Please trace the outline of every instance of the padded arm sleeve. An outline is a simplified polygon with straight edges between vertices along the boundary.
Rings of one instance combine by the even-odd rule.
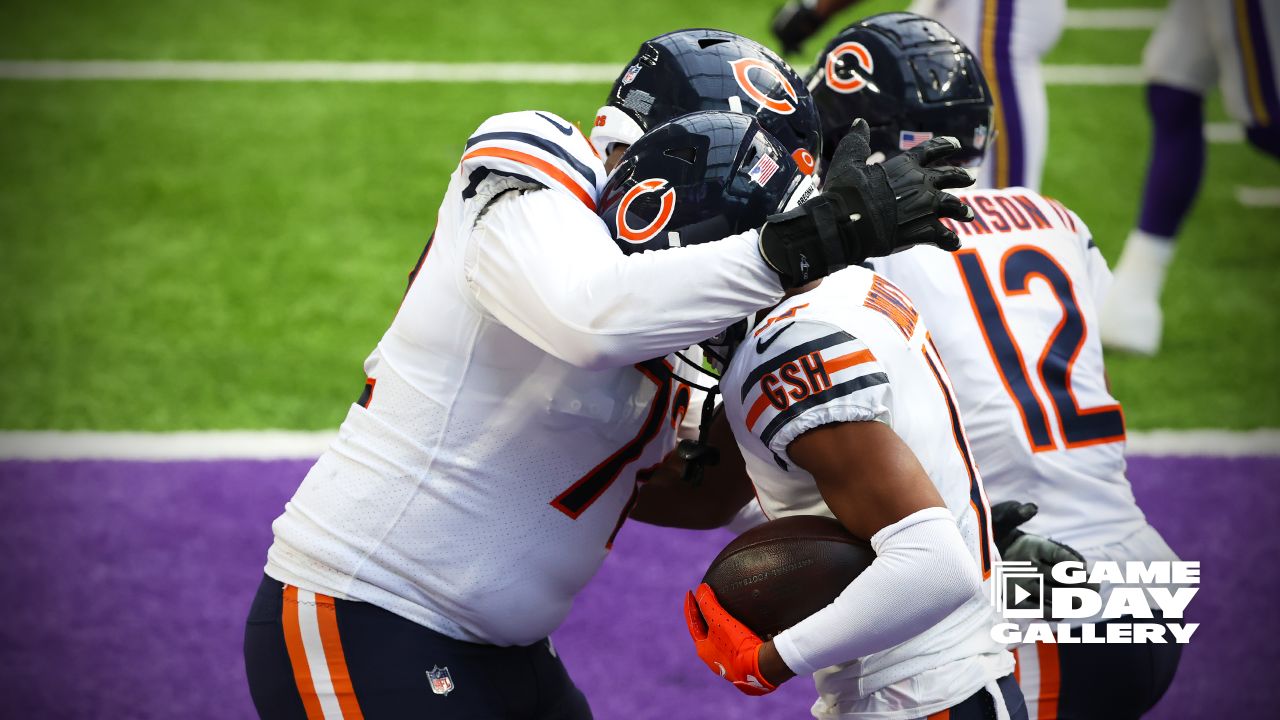
[[[809,675],[823,668],[860,658],[896,646],[944,619],[980,590],[980,573],[948,509],[928,507],[878,531],[870,540],[878,558],[830,604],[773,639],[782,660],[797,674]]]
[[[598,217],[564,193],[537,190],[523,193],[509,192],[495,200],[477,224],[467,249],[466,280],[477,301],[498,321],[547,352],[567,362],[588,369],[619,367],[658,357],[700,342],[757,310],[780,301],[783,291],[778,277],[759,256],[756,230],[701,245],[624,256]]]

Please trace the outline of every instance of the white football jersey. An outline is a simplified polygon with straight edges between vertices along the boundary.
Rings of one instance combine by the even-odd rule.
[[[1082,221],[1062,205],[1023,187],[956,193],[976,211],[973,224],[952,223],[964,246],[954,254],[925,246],[873,261],[873,266],[909,294],[933,329],[933,339],[954,383],[969,439],[993,501],[1018,500],[1037,502],[1041,513],[1022,528],[1083,549],[1118,542],[1146,525],[1125,475],[1125,427],[1121,407],[1108,390],[1097,326],[1097,310],[1110,282],[1110,271]]]
[[[792,441],[807,430],[834,422],[880,421],[890,426],[914,452],[950,510],[983,578],[982,590],[941,622],[893,648],[818,672],[814,677],[821,697],[813,710],[820,717],[866,712],[868,717],[916,717],[900,708],[920,708],[963,699],[987,683],[1012,672],[1012,658],[989,634],[997,618],[986,595],[992,561],[997,558],[981,478],[973,462],[947,375],[909,298],[885,279],[863,268],[853,266],[826,279],[818,288],[786,300],[758,324],[739,349],[721,381],[726,414],[742,452],[762,509],[769,518],[803,514],[833,517],[812,476],[792,462],[786,451]]]
[[[317,462],[276,522],[266,572],[274,578],[313,591],[371,603],[457,639],[499,645],[528,645],[548,635],[566,616],[574,596],[597,570],[634,497],[636,470],[658,463],[671,448],[691,395],[672,382],[663,355],[696,342],[781,295],[777,278],[757,256],[754,232],[717,243],[627,257],[622,254],[594,210],[606,173],[587,140],[572,125],[549,113],[524,112],[491,117],[470,138],[440,208],[436,231],[418,263],[398,314],[365,365],[366,392],[344,420],[337,440]],[[688,289],[695,280],[711,294],[688,307]],[[722,266],[725,272],[708,281],[706,268]]]

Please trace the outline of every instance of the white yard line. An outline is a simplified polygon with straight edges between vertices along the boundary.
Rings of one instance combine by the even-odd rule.
[[[1256,187],[1236,186],[1235,195],[1238,202],[1245,207],[1262,208],[1269,208],[1280,207],[1280,187]]]
[[[1164,12],[1162,9],[1132,8],[1120,8],[1116,9],[1068,9],[1065,18],[1065,28],[1072,29],[1118,30],[1139,29],[1152,29],[1157,25]]]
[[[1245,141],[1245,132],[1242,125],[1232,122],[1213,122],[1204,124],[1204,136],[1207,142],[1227,144],[1232,143],[1241,143]]]
[[[149,433],[141,432],[120,432],[0,431],[0,460],[73,460],[94,459],[139,461],[269,459],[312,460],[319,456],[337,436],[335,431],[217,431]],[[1280,456],[1280,428],[1250,431],[1190,430],[1183,431],[1163,430],[1129,433],[1129,451],[1131,455],[1156,456],[1179,456],[1186,455],[1224,457]]]
[[[622,64],[369,62],[128,61],[106,60],[69,61],[51,60],[0,60],[0,79],[47,81],[54,80],[150,80],[260,82],[342,82],[541,83],[564,84],[614,82]],[[1045,82],[1051,85],[1138,85],[1143,83],[1142,69],[1137,66],[1109,65],[1053,65],[1044,67]]]
[[[1141,85],[1145,83],[1145,76],[1141,66],[1115,65],[1047,65],[1042,68],[1045,85],[1082,86],[1096,86],[1100,85],[1121,86]]]
[[[30,80],[169,80],[192,81],[281,82],[306,81],[335,82],[550,83],[613,83],[623,64],[369,62],[276,61],[268,62],[229,61],[130,61],[108,60],[73,61],[21,61],[0,61],[0,78]]]

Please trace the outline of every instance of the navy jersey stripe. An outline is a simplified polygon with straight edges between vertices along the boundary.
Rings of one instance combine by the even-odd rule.
[[[479,167],[470,174],[468,186],[462,190],[461,197],[465,200],[475,197],[478,187],[489,175],[496,175],[514,178],[530,184],[546,188],[546,184],[526,175],[483,167]]]
[[[573,168],[582,177],[587,180],[590,187],[594,189],[597,182],[597,175],[590,167],[576,158],[563,147],[533,134],[513,131],[503,131],[480,134],[472,137],[466,143],[466,150],[479,143],[494,140],[507,140],[524,143],[538,148],[561,159]]]
[[[956,447],[962,457],[969,480],[970,500],[978,520],[982,576],[985,580],[991,571],[992,561],[989,537],[987,533],[987,508],[982,495],[980,483],[970,451],[959,413],[950,389],[943,379],[943,374],[936,365],[927,348],[922,348],[922,353],[937,382],[946,403]]]
[[[887,375],[882,372],[876,372],[847,380],[828,389],[811,395],[803,400],[795,403],[781,412],[767,424],[761,434],[761,439],[767,448],[773,439],[787,423],[809,409],[867,388],[889,383]]]
[[[843,331],[837,331],[817,339],[806,342],[791,349],[772,359],[766,364],[759,366],[749,374],[741,389],[741,399],[745,402],[747,396],[751,390],[761,378],[778,370],[784,365],[807,355],[815,351],[822,350],[835,345],[855,340],[855,337]],[[737,352],[742,353],[748,352],[751,345],[745,343]]]

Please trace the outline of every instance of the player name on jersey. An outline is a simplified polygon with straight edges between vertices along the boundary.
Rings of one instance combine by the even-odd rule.
[[[995,196],[980,194],[959,197],[974,209],[975,219],[970,223],[960,223],[944,218],[943,223],[959,235],[982,235],[994,233],[1009,233],[1051,229],[1055,226],[1075,232],[1074,223],[1063,207],[1055,201],[1044,198],[1054,210],[1053,216],[1048,214],[1034,201],[1029,193],[1014,192]]]

